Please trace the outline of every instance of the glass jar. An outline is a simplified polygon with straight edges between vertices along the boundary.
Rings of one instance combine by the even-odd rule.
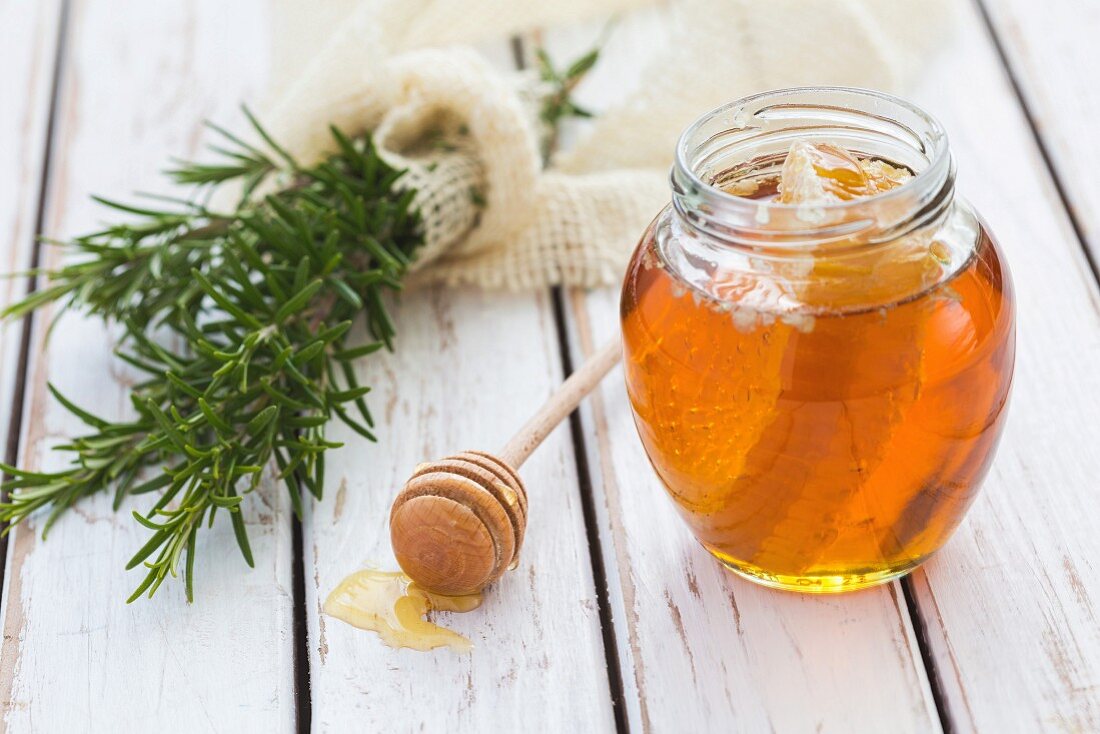
[[[655,470],[699,541],[729,569],[768,586],[814,592],[847,591],[885,582],[911,570],[946,543],[976,495],[1002,431],[1015,358],[1014,298],[1011,279],[998,247],[971,207],[954,195],[954,165],[943,128],[925,112],[900,99],[863,89],[803,88],[764,93],[725,105],[700,118],[681,137],[672,174],[672,201],[646,230],[627,270],[621,304],[626,383],[638,431]],[[857,154],[906,168],[915,175],[900,187],[865,198],[821,205],[774,202],[779,167],[794,140],[835,143]]]

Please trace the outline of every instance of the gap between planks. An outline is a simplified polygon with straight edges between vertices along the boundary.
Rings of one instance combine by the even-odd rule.
[[[904,596],[906,608],[917,640],[920,654],[930,686],[932,696],[944,734],[953,734],[955,729],[948,699],[945,693],[938,664],[930,643],[928,623],[919,603],[913,575],[924,572],[920,568],[899,580]],[[1005,56],[1004,51],[990,21],[982,0],[973,0],[988,33],[992,45],[998,55],[1028,122],[1045,164],[1050,172],[1064,209],[1069,213],[1074,230],[1083,243],[1080,229],[1069,207],[1046,150],[1043,144]],[[1093,273],[1098,273],[1086,246],[1085,253]]]
[[[291,547],[292,563],[292,585],[291,594],[293,638],[293,653],[292,657],[295,707],[295,728],[298,734],[309,734],[312,730],[312,697],[308,631],[308,621],[307,600],[305,586],[307,560],[304,551],[303,537],[304,533],[303,520],[294,514],[291,521],[292,541]],[[285,491],[284,487],[276,487],[276,491]]]
[[[913,586],[911,573],[901,579],[899,585],[904,597],[905,608],[916,639],[920,656],[929,685],[932,698],[943,734],[953,734],[954,728],[937,663],[929,641],[928,628],[916,597],[916,591]]]
[[[1004,51],[984,9],[978,1],[985,22],[1031,128],[1031,132],[1049,170],[1053,181],[1095,277],[1100,281],[1095,264],[1084,242],[1080,225],[1067,201],[1061,182],[1053,165],[1031,112],[1009,64],[1005,63]],[[50,99],[50,110],[47,125],[47,135],[36,211],[35,234],[41,233],[45,203],[46,175],[49,171],[51,147],[59,79],[62,72],[64,49],[64,34],[69,4],[68,0],[63,0],[57,37],[58,38]],[[590,489],[591,483],[586,474],[587,468],[584,456],[583,436],[574,426],[573,440],[582,487],[582,497],[587,496],[586,502],[591,502]],[[17,391],[17,398],[21,396],[29,349],[30,316],[23,322],[23,335],[20,343],[19,378],[12,388]],[[8,436],[6,460],[10,461],[15,458],[19,440],[19,430],[14,430]],[[563,328],[560,290],[554,289],[554,315],[560,336]],[[567,375],[572,363],[572,356],[569,351],[567,341],[563,341],[561,351],[563,370]],[[298,587],[296,582],[295,591],[295,645],[301,641],[298,625],[299,602],[305,602],[298,595]],[[17,428],[22,419],[22,400],[13,404],[11,422]],[[586,511],[585,515],[586,527],[590,542],[599,543],[598,531],[594,528]],[[295,548],[295,571],[300,574],[303,570],[303,559],[299,542]],[[597,588],[601,601],[601,623],[607,584],[597,579]],[[908,579],[904,582],[907,601],[912,591],[912,581]],[[40,246],[36,244],[32,249],[32,264],[37,262]],[[299,731],[308,731],[308,716],[304,730],[299,718]],[[595,570],[598,550],[593,550],[593,565]],[[928,669],[930,679],[935,682],[934,669]],[[619,716],[620,702],[616,700],[616,721]],[[305,706],[309,705],[308,687],[306,687]],[[308,660],[306,660],[306,681],[308,686]],[[923,621],[914,618],[914,623],[923,626]],[[575,413],[570,419],[572,423],[576,421]],[[609,654],[609,675],[612,661]],[[299,705],[301,705],[301,690],[299,690]],[[33,277],[28,286],[33,288]],[[940,698],[937,694],[937,707],[940,703]],[[938,686],[933,682],[934,693]],[[941,721],[945,718],[941,709]],[[930,660],[925,656],[926,665]],[[304,606],[300,609],[304,615]]]
[[[7,562],[8,576],[4,602],[5,656],[3,667],[7,723],[16,730],[15,721],[37,721],[37,727],[48,729],[74,714],[82,699],[93,703],[98,713],[91,725],[129,717],[132,722],[152,706],[174,708],[176,726],[199,722],[211,723],[206,707],[240,694],[240,715],[253,726],[261,725],[268,713],[267,725],[276,720],[279,731],[293,728],[290,707],[293,703],[289,658],[290,648],[288,632],[290,617],[278,592],[285,587],[281,575],[288,572],[284,538],[289,535],[289,525],[285,525],[286,536],[269,515],[257,520],[256,527],[273,526],[259,535],[273,547],[275,583],[266,588],[268,600],[252,609],[260,615],[271,609],[276,612],[266,633],[259,619],[250,631],[238,632],[219,638],[222,628],[210,624],[213,615],[195,607],[173,607],[186,622],[179,636],[186,639],[174,649],[166,634],[163,645],[158,639],[145,654],[138,645],[126,644],[127,633],[165,630],[157,610],[149,605],[122,609],[82,595],[86,591],[107,591],[91,583],[73,588],[68,603],[55,605],[56,614],[22,614],[28,609],[19,607],[35,601],[31,612],[45,610],[42,594],[27,591],[27,586],[47,577],[54,586],[67,583],[63,568],[51,563],[48,574],[40,563],[36,574],[27,564],[32,560],[64,558],[66,539],[60,536],[52,545],[38,545],[34,525],[20,529],[10,547]],[[67,2],[64,52],[56,71],[60,81],[55,83],[54,104],[59,110],[51,117],[51,127],[56,124],[55,149],[42,189],[49,193],[37,204],[46,211],[44,222],[40,213],[39,229],[68,231],[89,205],[84,202],[84,193],[101,184],[89,182],[91,178],[99,179],[96,167],[81,160],[116,141],[110,136],[128,123],[135,123],[138,140],[129,161],[114,159],[119,165],[105,167],[102,177],[118,185],[131,183],[131,177],[148,171],[149,161],[142,162],[140,142],[147,135],[150,155],[155,151],[157,165],[169,151],[164,139],[171,139],[173,146],[194,144],[198,129],[185,118],[182,125],[172,127],[172,123],[186,117],[187,109],[175,105],[155,107],[156,102],[182,90],[187,83],[200,90],[198,95],[189,95],[190,107],[220,103],[217,86],[201,84],[200,70],[210,74],[210,66],[185,55],[192,48],[217,50],[217,26],[189,22],[203,17],[199,12],[203,7],[195,2],[177,10],[183,18],[166,17],[171,23],[149,28],[148,19],[158,19],[156,14],[119,26],[117,14],[113,21],[119,36],[113,45],[119,54],[96,54],[96,22],[109,24],[99,26],[99,43],[103,43],[103,27],[111,28],[111,9],[86,3]],[[33,340],[27,364],[27,397],[19,442],[26,462],[38,444],[47,449],[45,441],[56,437],[40,412],[49,361],[42,350],[42,333],[48,317],[43,312],[32,323]],[[98,95],[80,96],[85,90],[129,84],[132,68],[135,88],[156,73],[158,85],[151,88],[165,96],[146,101],[164,116],[136,117],[144,109],[136,104],[116,105],[114,114],[122,119],[112,130],[87,121],[97,118],[77,114],[79,104]],[[156,695],[142,695],[142,687],[156,685],[156,676],[138,676],[129,689],[131,697],[125,706],[111,706],[121,694],[115,685],[93,694],[94,678],[109,673],[111,664],[129,657],[133,663],[144,660],[160,667],[162,692],[185,685],[192,700],[178,709],[177,696],[145,691]],[[80,544],[81,531],[86,525],[103,520],[110,520],[105,531],[119,537],[121,525],[104,516],[96,518],[84,512],[91,506],[87,504],[76,513],[84,520],[68,518],[66,534],[75,546]],[[76,549],[80,571],[96,571],[97,558],[115,549],[100,532],[99,544]],[[132,38],[139,53],[154,50],[152,62],[184,60],[186,64],[156,63],[129,65],[123,63]],[[266,644],[251,648],[235,645],[218,650],[219,639],[228,642],[262,635]],[[250,600],[263,579],[259,567],[245,583],[240,598]],[[162,56],[155,55],[165,43],[158,47],[154,34],[167,35],[177,42]],[[232,682],[217,679],[222,667],[239,668],[238,675]],[[259,656],[276,659],[264,661],[267,667],[248,666],[253,648]],[[83,661],[93,674],[85,690],[80,690]],[[61,678],[54,678],[55,685],[39,686],[34,677],[43,678],[43,670],[47,679],[65,671]],[[221,595],[230,602],[225,608],[240,613],[237,595]],[[81,613],[105,620],[103,624],[85,624]],[[89,131],[102,137],[99,146],[87,144]],[[217,74],[228,86],[236,81],[236,77]],[[245,71],[257,71],[257,62],[241,65]],[[65,628],[61,633],[52,630],[43,620]],[[273,507],[275,515],[285,519],[284,507]],[[123,669],[136,674],[140,670],[130,664]],[[125,378],[113,374],[121,389]],[[46,261],[48,249],[42,248],[40,258]],[[73,202],[74,192],[80,195],[81,204]],[[112,93],[97,98],[123,98]],[[121,70],[111,67],[111,62],[121,64]],[[62,324],[61,331],[76,333]],[[271,688],[261,691],[270,678]],[[14,688],[19,687],[19,698],[15,698]],[[58,694],[65,690],[78,696]],[[223,582],[228,571],[220,570]],[[88,74],[89,69],[106,73]],[[96,351],[83,344],[87,353]],[[92,655],[97,645],[101,654]],[[125,597],[111,597],[113,603]],[[222,532],[218,542],[227,540]],[[208,597],[205,601],[207,606],[214,601]],[[134,165],[128,172],[126,162]],[[110,677],[117,683],[118,675]],[[178,586],[174,595],[179,598]]]
[[[635,581],[629,578],[637,563],[656,562],[651,559],[630,559],[631,549],[620,547],[620,534],[624,528],[615,528],[615,517],[624,516],[623,508],[619,507],[617,493],[610,488],[617,483],[616,469],[610,456],[610,445],[604,446],[607,435],[607,421],[601,395],[594,395],[585,409],[586,440],[597,443],[599,448],[589,460],[600,468],[598,477],[603,487],[600,500],[605,504],[601,528],[610,535],[607,563],[609,569],[615,569],[626,578],[620,581],[621,589],[615,591],[617,619],[629,634],[620,653],[633,664],[634,680],[630,681],[630,721],[645,730],[678,721],[683,725],[684,719],[678,719],[678,712],[683,714],[683,706],[669,699],[675,697],[667,687],[653,687],[653,682],[663,679],[666,684],[669,680],[668,673],[657,670],[662,665],[652,666],[653,647],[660,645],[659,639],[666,626],[674,636],[679,630],[685,647],[691,647],[683,637],[685,607],[674,604],[667,591],[664,600],[656,599],[645,583],[640,583],[636,589]],[[888,628],[884,622],[879,632],[897,646],[894,651],[904,658],[895,684],[909,686],[913,714],[911,720],[902,719],[898,723],[920,726],[923,731],[932,731],[938,728],[940,713],[925,680],[927,673],[923,660],[917,649],[913,619],[904,605],[902,588],[897,584],[892,584],[877,595],[881,603],[877,605],[866,600],[876,600],[876,595],[855,595],[852,601],[866,615],[887,615],[876,618],[881,621],[888,617],[892,622]],[[730,647],[727,660],[740,660],[740,672],[748,677],[749,686],[740,689],[740,695],[751,694],[751,681],[779,665],[779,656],[782,652],[783,640],[777,639],[774,646],[761,642],[760,634],[784,633],[791,636],[779,613],[774,619],[767,610],[770,600],[769,595],[756,589],[747,588],[734,594],[732,589],[722,591],[729,595],[730,621],[736,627],[743,647],[753,635],[757,638],[754,648],[742,651]],[[606,311],[608,321],[614,317],[614,308],[606,294],[598,292],[591,298],[580,288],[569,293],[572,318],[570,324],[576,352],[590,351],[593,346],[592,332],[600,332],[602,338],[607,336],[607,328],[599,328],[600,315]],[[729,690],[727,686],[715,686],[710,698],[698,701],[697,705],[710,705],[731,715],[744,726],[755,714],[757,725],[770,725],[789,726],[791,721],[790,706],[784,706],[777,701],[763,705],[764,711],[749,712],[754,708],[751,700],[740,699],[735,693],[736,703],[728,700]],[[715,579],[702,577],[715,576],[712,562],[697,568],[698,579],[693,576],[691,568],[687,568],[687,578],[672,591],[672,595],[700,594],[701,581],[708,583],[707,593],[714,592]],[[827,601],[815,600],[809,601],[784,599],[779,609],[786,607],[793,621],[795,633],[810,634],[812,611],[792,611],[791,607],[827,606]],[[642,605],[650,604],[656,606],[647,614],[660,616],[661,601],[668,601],[671,622],[663,627],[650,625],[639,634],[638,629],[638,609],[639,599]],[[617,45],[618,63],[628,68],[636,67],[645,60],[652,45],[647,38],[638,46],[646,53],[630,55],[629,41],[615,39],[611,45]],[[811,644],[811,649],[816,651],[817,657],[810,655],[810,664],[803,667],[801,650],[798,654],[799,660],[791,662],[807,672],[816,664],[818,673],[827,672],[833,650]],[[629,88],[631,81],[628,75],[608,73],[597,65],[592,79],[594,86],[613,84]],[[723,654],[715,653],[706,663],[716,671],[719,665],[723,668],[723,678],[729,680],[736,678],[722,663]],[[826,726],[836,725],[838,721],[846,721],[848,726],[854,725],[853,714],[834,710],[836,721],[827,720],[817,722]],[[707,656],[707,648],[713,649],[714,639],[694,649],[694,657]],[[784,676],[780,687],[787,687],[794,692],[799,675],[791,677]],[[690,663],[693,672],[695,667],[691,649],[688,649],[682,669]],[[880,723],[899,713],[880,710],[878,714]],[[770,660],[766,667],[759,667],[760,655],[768,655]],[[810,690],[828,687],[828,680],[821,680],[822,686],[812,682]],[[687,626],[707,624],[697,613],[695,619]],[[594,102],[591,98],[579,100],[592,109]],[[844,622],[826,613],[823,617],[834,622]],[[563,39],[559,36],[550,40],[560,46]],[[745,633],[741,632],[741,616],[745,617]],[[859,649],[848,650],[850,656],[859,655]],[[653,697],[647,700],[647,682]],[[634,23],[624,21],[621,31]],[[724,688],[728,699],[719,700]],[[567,54],[557,61],[569,61]],[[667,659],[676,657],[670,649]],[[874,657],[877,665],[885,660]],[[637,491],[640,487],[630,486],[630,491]],[[798,648],[798,644],[792,637],[793,647]],[[564,47],[557,47],[558,53],[563,53]],[[719,587],[725,587],[724,581],[718,581]],[[646,660],[648,647],[650,660]],[[606,62],[614,64],[611,57]],[[813,722],[801,722],[813,726]],[[635,34],[642,29],[634,28]],[[616,410],[623,404],[617,403]],[[601,76],[601,82],[594,79]]]
[[[44,133],[34,205],[34,219],[27,268],[30,274],[26,277],[24,294],[29,296],[37,290],[38,280],[34,272],[40,265],[42,244],[41,239],[44,233],[49,176],[52,167],[57,116],[61,91],[61,81],[66,59],[65,54],[72,0],[60,0],[57,12],[52,54],[47,57],[52,59]],[[36,312],[30,312],[21,319],[17,358],[11,386],[10,412],[3,462],[16,467],[19,462],[31,342]],[[4,531],[0,538],[0,609],[4,607],[8,558],[8,523],[1,523],[0,528]],[[0,664],[0,678],[4,683],[0,689],[10,690],[6,664]],[[7,502],[7,491],[0,493],[0,501]],[[5,473],[0,479],[9,479]]]
[[[579,407],[568,416],[570,439],[573,450],[583,517],[595,590],[615,727],[618,734],[627,734],[630,730],[626,710],[622,667],[609,595],[609,585],[595,504],[593,485]],[[551,288],[553,318],[557,337],[563,377],[568,377],[578,365],[571,350],[563,286],[557,285]],[[537,34],[532,34],[526,42],[523,36],[513,36],[512,51],[517,69],[523,70],[529,67],[529,56],[538,40]]]
[[[1048,144],[1041,131],[1037,116],[1030,103],[1012,63],[1004,41],[986,6],[989,0],[973,0],[975,7],[1003,69],[1009,85],[1018,103],[1040,157],[1049,174],[1049,178],[1066,217],[1081,248],[1094,280],[1100,285],[1100,267],[1089,243],[1085,228],[1079,216]]]
[[[306,652],[307,638],[304,581],[306,559],[302,549],[302,526],[295,519],[293,530],[293,602],[296,727],[299,732],[308,732],[311,728],[311,701],[309,685],[309,657]],[[69,25],[70,0],[61,0],[49,96],[49,110],[46,125],[46,136],[35,210],[35,241],[31,250],[29,267],[36,268],[40,259],[41,245],[37,240],[43,231],[57,112],[62,76],[65,72],[65,40]],[[5,459],[12,464],[18,461],[24,406],[23,393],[29,364],[33,325],[38,314],[30,314],[23,320],[17,376],[13,388],[15,399]],[[602,560],[597,547],[591,556],[600,602],[600,616],[605,638],[609,643],[605,645],[617,727],[619,731],[627,730],[622,714],[621,686],[614,683],[619,676],[617,653],[606,600],[607,587],[602,568]],[[600,543],[592,519],[591,481],[586,481],[585,452],[576,413],[571,419],[575,444],[574,451],[581,477],[582,502],[586,505],[585,516],[586,530],[590,543]],[[568,351],[560,288],[553,291],[555,325],[560,346],[563,370],[566,375],[571,371],[572,358]],[[28,279],[28,291],[33,291],[37,285],[34,277]],[[517,39],[516,52],[522,53],[522,43]],[[6,550],[7,542],[5,537],[0,547]]]
[[[592,487],[579,412],[575,411],[569,417],[571,442],[575,462],[586,538],[589,546],[589,560],[593,575],[613,714],[616,731],[623,734],[629,731],[625,710],[621,669],[612,614],[608,597],[608,586],[595,511]],[[308,616],[305,581],[309,560],[303,550],[303,526],[295,518],[293,553],[294,573],[293,594],[295,653],[294,657],[297,711],[297,732],[304,734],[312,730],[311,677],[308,632]],[[563,375],[568,376],[574,369],[574,360],[570,351],[562,288],[554,285],[550,290],[552,313]],[[514,65],[521,70],[527,68],[527,45],[522,35],[510,38],[510,48]]]
[[[379,388],[373,397],[384,412],[388,435],[403,438],[401,442],[341,453],[328,472],[338,502],[313,504],[303,548],[312,569],[308,582],[314,729],[391,725],[416,711],[427,730],[440,727],[483,728],[526,726],[613,731],[615,723],[590,555],[572,445],[564,431],[556,431],[524,467],[525,480],[539,498],[541,522],[533,524],[520,569],[502,579],[480,613],[454,620],[457,630],[471,635],[480,651],[467,660],[441,655],[386,651],[370,639],[356,644],[345,624],[325,624],[318,607],[341,569],[359,558],[359,563],[389,563],[390,549],[384,521],[393,489],[407,478],[409,466],[429,456],[506,436],[560,384],[562,361],[550,287],[526,294],[486,294],[474,289],[435,288],[408,292],[395,312],[401,343],[395,353],[360,367]],[[498,68],[515,71],[516,44],[507,38],[477,46]],[[494,329],[516,333],[507,349],[499,349],[473,319],[494,323]],[[482,355],[488,346],[497,358],[487,364]],[[357,680],[374,680],[366,688]]]
[[[609,585],[595,504],[593,484],[579,408],[573,411],[568,417],[571,440],[574,451],[581,503],[597,601],[611,698],[616,729],[619,734],[627,734],[629,730],[622,677],[623,673],[609,595]],[[559,285],[552,289],[553,312],[562,360],[562,373],[567,376],[574,371],[574,361],[569,342],[567,317],[565,311],[563,290]]]

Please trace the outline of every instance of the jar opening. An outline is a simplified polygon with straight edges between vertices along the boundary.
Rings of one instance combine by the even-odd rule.
[[[671,178],[674,208],[691,227],[727,244],[755,247],[818,247],[832,243],[844,247],[861,246],[892,240],[938,219],[948,210],[954,195],[954,166],[943,127],[925,111],[899,98],[872,90],[838,87],[813,87],[770,91],[731,102],[702,116],[683,133],[678,144]],[[819,204],[792,204],[747,198],[725,190],[741,179],[765,177],[777,171],[792,143],[797,140],[835,143],[862,157],[872,157],[907,168],[915,175],[901,186],[866,198]]]

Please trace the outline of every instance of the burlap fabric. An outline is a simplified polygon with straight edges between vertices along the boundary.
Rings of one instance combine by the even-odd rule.
[[[272,94],[264,118],[277,137],[306,160],[325,153],[330,122],[350,131],[372,130],[378,147],[392,164],[410,170],[404,181],[418,190],[416,202],[424,215],[426,244],[419,254],[412,280],[516,289],[559,283],[588,286],[615,282],[645,225],[668,200],[667,173],[678,133],[697,116],[728,100],[765,89],[806,84],[844,84],[899,91],[915,77],[948,27],[948,0],[686,0],[647,9],[645,0],[347,0],[313,3],[279,0],[273,51],[276,61]],[[544,168],[539,150],[538,87],[533,77],[504,72],[472,46],[528,29],[587,20],[620,12],[620,25],[629,25],[631,13],[648,13],[663,37],[642,65],[641,83],[600,115],[587,134]]]

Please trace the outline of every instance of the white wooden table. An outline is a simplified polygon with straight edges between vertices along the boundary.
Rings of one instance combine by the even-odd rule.
[[[987,0],[963,4],[960,31],[911,96],[946,123],[959,161],[961,189],[987,218],[1006,249],[1020,299],[1018,367],[1008,429],[982,495],[950,545],[910,578],[870,591],[839,597],[806,597],[764,590],[726,574],[694,543],[666,501],[636,439],[619,377],[610,377],[570,425],[559,429],[523,469],[535,510],[520,568],[502,581],[479,611],[445,620],[477,645],[472,656],[390,650],[368,635],[319,614],[320,601],[343,575],[363,565],[391,563],[385,514],[393,493],[417,461],[471,447],[494,448],[539,405],[568,369],[618,328],[615,291],[502,294],[447,290],[409,292],[399,305],[397,354],[364,361],[383,441],[334,453],[325,498],[296,526],[283,490],[270,484],[245,503],[257,568],[239,562],[228,525],[219,525],[202,545],[196,604],[188,606],[177,583],[150,603],[122,604],[136,580],[121,569],[145,533],[103,495],[64,517],[44,543],[35,520],[9,535],[4,569],[0,698],[10,731],[655,731],[1100,731],[1100,174],[1100,4],[1078,0]],[[267,5],[261,0],[2,0],[0,9],[0,268],[10,272],[54,256],[35,236],[65,237],[89,229],[101,217],[87,195],[158,189],[165,156],[197,153],[203,117],[236,123],[238,101],[257,99],[267,72]],[[111,336],[96,322],[64,317],[45,349],[45,314],[0,332],[0,440],[10,461],[49,466],[48,447],[77,428],[45,391],[48,380],[87,407],[108,415],[124,410],[128,375],[111,356]],[[579,101],[597,109],[628,89],[661,29],[659,10],[619,25]],[[543,33],[485,49],[504,66],[544,44],[558,59],[570,59],[597,37],[592,29]],[[29,285],[22,279],[0,282],[0,303],[17,299]]]

